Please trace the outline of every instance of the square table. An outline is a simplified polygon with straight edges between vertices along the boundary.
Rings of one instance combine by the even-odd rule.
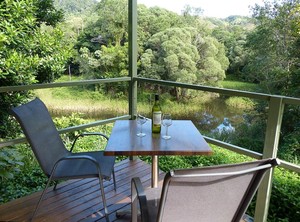
[[[117,120],[114,125],[113,129],[104,152],[104,155],[110,156],[123,155],[127,156],[148,155],[152,156],[152,181],[151,183],[152,187],[157,187],[158,181],[158,155],[209,155],[213,152],[191,120],[173,120],[171,125],[168,130],[168,134],[172,137],[168,140],[163,139],[161,135],[164,135],[166,130],[162,125],[161,134],[152,134],[151,127],[151,120],[148,120],[143,126],[143,132],[147,135],[143,137],[138,137],[137,134],[140,130],[140,125],[137,124],[137,121],[131,120]]]

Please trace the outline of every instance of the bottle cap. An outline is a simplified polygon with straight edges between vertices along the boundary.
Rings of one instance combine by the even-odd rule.
[[[155,100],[159,100],[159,95],[157,94],[155,94]]]

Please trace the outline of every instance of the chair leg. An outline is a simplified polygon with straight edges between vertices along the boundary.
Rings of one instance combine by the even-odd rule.
[[[54,184],[53,190],[56,190],[58,183],[58,181],[55,181],[55,186]]]
[[[38,209],[40,206],[42,200],[46,192],[47,188],[48,188],[50,183],[52,179],[52,176],[50,176],[46,185],[46,186],[43,191],[39,199],[33,214],[31,220],[29,221],[33,221],[33,220],[37,213]]]
[[[102,178],[100,174],[99,175],[99,183],[101,192],[102,200],[104,208],[105,216],[107,222],[109,222],[109,218],[107,206],[106,201],[104,190],[104,187]]]
[[[112,173],[113,177],[114,188],[115,192],[117,189],[115,176],[115,172],[113,169]]]
[[[138,202],[136,189],[135,189],[132,184],[131,189],[131,221],[133,222],[137,222],[138,208]]]

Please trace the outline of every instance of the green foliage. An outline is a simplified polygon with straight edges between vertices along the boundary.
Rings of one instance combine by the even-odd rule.
[[[0,2],[0,14],[2,19],[0,21],[0,86],[28,85],[39,82],[49,81],[62,74],[65,63],[69,55],[69,46],[63,42],[59,41],[63,33],[57,29],[53,29],[41,24],[43,22],[53,24],[59,20],[55,10],[51,6],[51,0],[47,1],[24,0],[17,1],[11,0],[6,0]],[[18,92],[8,92],[0,94],[1,105],[0,116],[0,136],[4,138],[7,136],[13,136],[16,132],[13,130],[6,130],[16,128],[8,114],[10,108],[26,101],[31,96],[30,92],[24,91]]]
[[[14,153],[23,157],[22,159],[22,163],[19,167],[17,163],[12,163],[11,169],[7,169],[9,174],[13,175],[13,178],[1,178],[0,181],[0,203],[4,203],[13,199],[19,198],[40,190],[44,188],[47,181],[47,178],[42,171],[37,162],[30,148],[26,145],[19,145],[17,146],[11,147],[9,152]],[[18,171],[13,169],[18,167]]]
[[[252,110],[253,106],[254,108],[254,103],[251,99],[247,98],[239,97],[231,97],[227,99],[226,98],[225,104],[226,102],[226,105],[233,108],[242,109],[246,112],[248,110]]]
[[[228,60],[225,56],[225,50],[223,45],[218,42],[214,37],[202,37],[195,28],[170,28],[153,35],[146,43],[145,46],[145,52],[141,56],[140,75],[144,77],[194,84],[207,84],[214,85],[216,82],[225,78],[225,71],[228,65]],[[176,91],[176,97],[178,98],[187,96],[187,90],[177,90]]]
[[[96,6],[97,2],[96,0],[63,0],[65,1],[59,0],[54,0],[54,6],[58,9],[63,10],[65,14],[69,15],[70,14],[76,14],[81,15],[79,14],[90,12],[92,8]]]
[[[42,25],[39,34],[38,32],[35,40],[38,44],[40,46],[33,51],[39,56],[39,64],[37,70],[37,74],[36,79],[39,82],[52,82],[63,74],[66,68],[66,63],[70,57],[72,53],[72,45],[68,42],[64,40],[64,34],[60,29]]]
[[[212,35],[225,45],[226,49],[226,55],[228,58],[230,63],[227,72],[228,74],[232,74],[240,77],[242,71],[244,67],[248,61],[248,53],[245,49],[246,39],[248,34],[252,31],[254,27],[254,20],[246,17],[233,16],[229,16],[231,17],[226,18],[224,22],[217,21],[213,20],[212,22],[217,26],[213,30]]]
[[[99,18],[95,25],[100,27],[100,33],[97,33],[104,37],[109,44],[116,45],[121,45],[125,38],[127,38],[128,34],[128,0],[103,0],[97,5],[97,10]]]
[[[230,79],[231,76],[229,74],[229,76],[227,75],[225,80],[220,83],[223,88],[233,89],[245,91],[257,92],[261,91],[259,84],[252,83],[246,82],[242,82],[234,79]]]
[[[299,0],[284,0],[282,1],[276,1],[272,2],[266,1],[263,6],[256,6],[253,11],[257,24],[257,25],[254,31],[248,35],[246,47],[249,52],[249,63],[245,66],[244,73],[244,77],[249,80],[258,82],[261,84],[266,86],[270,93],[275,93],[282,94],[284,89],[288,88],[294,84],[290,81],[295,74],[294,70],[298,70],[299,57],[299,53],[294,49],[298,47],[299,41],[299,31],[298,16],[296,16],[298,12]]]
[[[148,39],[152,36],[167,29],[177,27],[182,28],[186,26],[185,22],[183,21],[182,17],[175,13],[162,8],[156,7],[152,7],[148,8],[143,5],[138,5],[138,34],[139,38],[138,40],[140,45],[143,46]]]
[[[23,157],[21,153],[17,152],[19,151],[11,147],[4,147],[6,148],[2,148],[0,154],[0,180],[2,181],[6,179],[13,179],[14,175],[15,174],[19,172],[20,170],[19,166],[23,166],[24,164],[22,161]]]
[[[94,52],[90,52],[90,50],[85,47],[80,49],[80,56],[77,61],[80,65],[80,72],[83,73],[86,78],[90,78],[95,79],[123,77],[128,76],[128,45],[126,42],[123,46],[119,45],[114,46],[112,45],[107,46],[103,45],[101,46],[101,50],[97,50]],[[106,92],[113,91],[116,93],[118,91],[125,92],[127,91],[127,87],[126,83],[119,83],[115,84],[107,84],[101,88],[98,88],[98,90],[105,90]]]
[[[141,65],[142,69],[141,76],[153,78],[153,76],[165,80],[178,81],[185,82],[185,80],[189,83],[193,83],[197,81],[196,72],[196,64],[199,59],[199,55],[196,47],[192,44],[193,38],[191,32],[187,29],[175,28],[171,28],[164,31],[158,33],[154,35],[150,38],[146,44],[148,49],[147,51],[146,49],[145,60],[143,55],[141,59]],[[152,58],[150,62],[148,58]],[[145,61],[145,66],[143,63]]]
[[[298,221],[300,217],[300,174],[293,173],[283,169],[277,168],[275,171],[275,177],[273,181],[273,185],[268,220],[273,221]]]
[[[59,118],[54,118],[54,120],[53,120],[57,128],[60,129],[75,126],[81,125],[85,123],[86,121],[80,117],[80,114],[76,113],[72,113],[71,115],[67,117],[63,116]],[[66,134],[65,141],[67,141],[74,140],[77,135],[81,133],[81,131],[77,132],[78,131],[74,131]]]
[[[216,85],[218,81],[224,79],[226,70],[229,64],[225,54],[225,48],[223,44],[217,41],[214,37],[210,36],[210,23],[203,20],[199,17],[201,10],[192,8],[186,8],[186,13],[182,16],[164,9],[154,7],[149,9],[142,5],[138,5],[138,10],[138,40],[139,50],[138,73],[140,76],[191,83]],[[128,45],[127,47],[128,35],[127,30],[128,20],[127,16],[128,2],[124,0],[116,2],[116,0],[106,0],[100,2],[97,6],[97,19],[93,22],[89,23],[81,33],[76,47],[79,53],[75,60],[79,67],[80,72],[87,78],[95,77],[100,78],[106,78],[124,76],[128,76]],[[111,91],[121,91],[125,92],[124,85],[119,85],[114,87],[107,85],[106,92]],[[188,97],[188,91],[176,89],[172,92],[178,97]]]
[[[37,10],[36,11],[37,22],[41,24],[44,23],[47,25],[51,26],[55,26],[55,25],[63,20],[63,14],[62,10],[57,10],[54,6],[54,0],[34,0],[34,3]]]
[[[293,131],[289,133],[285,136],[282,139],[281,145],[279,151],[279,157],[282,159],[292,162],[296,164],[300,164],[300,129],[298,125]]]
[[[29,53],[33,47],[33,39],[32,30],[35,25],[36,19],[33,12],[34,8],[33,2],[29,1],[19,1],[8,0],[0,2],[0,12],[1,16],[0,25],[0,69],[0,85],[4,86],[26,84],[31,84],[35,82],[34,77],[38,63],[38,57]],[[11,132],[6,129],[11,129],[15,126],[12,122],[8,114],[10,107],[17,104],[26,99],[28,93],[20,91],[22,92],[4,93],[0,94],[1,107],[0,114],[0,136],[2,137],[14,135],[14,131]],[[27,39],[23,37],[27,35]]]

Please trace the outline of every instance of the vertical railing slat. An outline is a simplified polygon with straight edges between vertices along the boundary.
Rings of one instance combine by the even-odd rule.
[[[128,0],[128,35],[129,41],[128,45],[129,61],[129,75],[131,79],[129,87],[129,114],[131,115],[131,119],[134,119],[134,117],[137,112],[137,81],[135,77],[137,77],[137,51],[138,47],[137,40],[137,0]],[[133,160],[137,158],[138,157],[132,156],[131,155],[130,159]]]
[[[277,155],[280,133],[281,127],[284,108],[284,104],[282,98],[278,97],[271,97],[269,104],[269,110],[268,115],[266,132],[265,139],[263,154],[263,158],[273,158],[277,157]],[[266,222],[267,220],[269,205],[270,201],[272,184],[273,174],[273,170],[270,170],[265,176],[262,182],[258,191],[256,205],[254,221],[261,222]]]
[[[129,75],[131,78],[129,90],[129,113],[133,119],[137,111],[137,80],[136,82],[135,78],[137,75],[137,22],[137,0],[128,0],[128,24],[129,44],[128,48],[129,58]]]

